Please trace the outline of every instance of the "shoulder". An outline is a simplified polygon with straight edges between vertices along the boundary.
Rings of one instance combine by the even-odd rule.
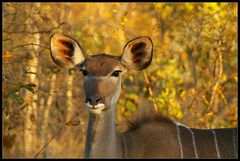
[[[163,114],[158,113],[153,110],[147,110],[149,111],[145,111],[139,112],[135,114],[130,118],[127,119],[124,124],[125,124],[125,128],[121,133],[132,131],[136,130],[142,127],[152,127],[156,126],[161,127],[161,125],[172,124],[174,125],[175,124],[173,120],[168,117],[161,115]]]

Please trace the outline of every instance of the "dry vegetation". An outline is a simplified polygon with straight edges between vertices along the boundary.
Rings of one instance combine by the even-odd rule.
[[[3,36],[2,65],[3,69],[2,78],[3,158],[32,158],[39,152],[38,158],[82,158],[84,153],[86,121],[88,114],[84,107],[84,97],[82,89],[82,75],[78,71],[59,68],[52,62],[49,51],[49,41],[51,34],[59,32],[69,35],[77,39],[87,55],[102,53],[120,55],[126,42],[134,37],[146,35],[152,38],[154,46],[154,55],[152,65],[143,72],[130,72],[124,76],[121,95],[117,105],[119,123],[126,118],[130,118],[135,111],[152,108],[191,127],[204,128],[236,127],[238,118],[237,111],[238,100],[237,95],[238,76],[237,63],[237,3],[107,3],[9,3],[3,3]],[[79,116],[68,122],[79,112]],[[44,149],[40,150],[45,145]]]

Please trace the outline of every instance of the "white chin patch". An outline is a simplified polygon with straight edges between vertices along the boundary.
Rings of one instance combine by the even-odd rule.
[[[86,103],[86,105],[90,111],[91,112],[96,114],[100,114],[105,107],[105,105],[101,103],[94,106],[94,107],[88,103]]]

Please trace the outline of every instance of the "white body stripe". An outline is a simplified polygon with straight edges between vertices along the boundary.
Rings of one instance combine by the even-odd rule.
[[[178,126],[182,126],[189,130],[192,136],[193,145],[194,149],[194,153],[196,158],[199,158],[198,155],[196,147],[195,139],[193,131],[188,127],[187,126],[175,121],[175,122],[177,125]]]
[[[176,124],[177,134],[179,144],[180,148],[181,158],[183,158],[183,150],[182,147],[183,149],[180,136],[180,130],[178,124]]]
[[[217,157],[220,158],[220,154],[219,151],[217,138],[216,133],[213,129],[210,130],[212,131],[214,138],[215,146],[217,154]]]

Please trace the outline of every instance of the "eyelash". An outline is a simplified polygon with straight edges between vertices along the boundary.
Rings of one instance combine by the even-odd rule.
[[[119,77],[119,74],[123,71],[117,70],[115,71],[110,75],[114,77]]]

